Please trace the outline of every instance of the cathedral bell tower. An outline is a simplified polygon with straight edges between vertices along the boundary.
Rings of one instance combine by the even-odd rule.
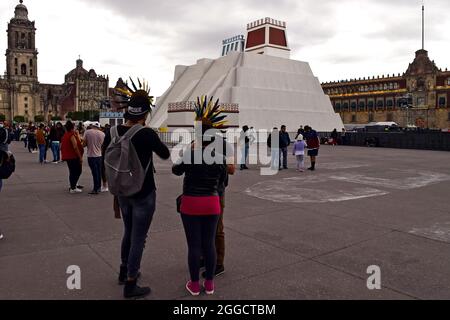
[[[39,108],[39,102],[36,96],[38,89],[37,62],[38,51],[35,46],[35,37],[36,33],[35,22],[29,20],[27,7],[23,4],[23,0],[20,0],[20,2],[15,8],[14,16],[8,24],[7,34],[8,36],[8,48],[6,52],[6,68],[7,78],[11,85],[11,110],[14,116],[20,115],[33,122],[36,113],[36,109]]]

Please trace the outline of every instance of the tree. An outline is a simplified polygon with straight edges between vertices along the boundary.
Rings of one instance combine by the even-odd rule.
[[[15,115],[13,120],[18,123],[22,123],[26,122],[25,119],[25,117],[21,115],[17,115],[16,117]]]
[[[44,122],[44,116],[40,115],[37,115],[34,117],[34,121],[37,122]]]
[[[6,116],[4,114],[0,114],[0,121],[3,122],[6,120]]]
[[[61,121],[62,119],[62,118],[58,116],[55,116],[50,119],[53,121]]]

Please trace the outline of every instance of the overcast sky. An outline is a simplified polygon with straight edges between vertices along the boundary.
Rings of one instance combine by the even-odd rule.
[[[94,68],[99,74],[109,74],[113,87],[118,77],[139,76],[150,80],[153,94],[159,96],[167,89],[173,78],[174,66],[180,64],[191,65],[201,58],[217,58],[221,52],[221,41],[226,38],[245,33],[247,23],[267,16],[287,22],[287,35],[292,51],[291,58],[309,62],[315,74],[322,82],[342,79],[404,72],[414,57],[414,52],[421,47],[421,0],[278,0],[274,1],[246,0],[229,0],[225,1],[209,0],[188,1],[174,0],[25,0],[30,20],[36,20],[39,81],[43,83],[63,83],[65,74],[75,67],[75,61],[80,53],[86,69]],[[450,67],[450,18],[450,0],[427,0],[426,5],[426,48],[439,67],[443,68]],[[13,16],[18,0],[0,0],[0,23],[5,31],[8,22]],[[6,50],[7,41],[6,32],[0,32],[0,50]],[[0,70],[5,70],[5,58],[0,60]]]

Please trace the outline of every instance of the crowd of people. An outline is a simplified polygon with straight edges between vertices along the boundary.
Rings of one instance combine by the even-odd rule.
[[[297,163],[296,170],[300,172],[305,172],[305,155],[309,156],[311,165],[307,170],[315,171],[317,158],[318,157],[321,141],[317,132],[310,126],[300,126],[293,143],[285,125],[282,125],[279,131],[277,127],[272,130],[267,139],[267,145],[270,150],[271,158],[271,166],[272,170],[288,170],[288,151],[290,146],[293,145],[293,156],[295,156]],[[249,160],[249,153],[250,147],[257,139],[254,129],[244,125],[240,138],[240,144],[242,147],[242,158],[240,164],[240,170],[245,170],[249,169],[247,165]]]
[[[122,92],[127,108],[124,125],[102,128],[96,123],[84,128],[82,122],[78,125],[68,120],[64,126],[60,123],[35,125],[31,123],[25,128],[18,128],[16,134],[12,133],[18,140],[23,140],[31,152],[39,152],[39,164],[47,163],[47,150],[51,149],[54,163],[66,162],[69,173],[69,194],[81,194],[84,187],[79,184],[86,149],[88,163],[93,179],[91,195],[109,191],[113,194],[115,217],[123,221],[124,231],[121,246],[121,261],[119,269],[118,284],[124,285],[123,294],[125,298],[140,298],[152,293],[150,288],[139,286],[141,262],[148,233],[156,210],[157,198],[153,154],[164,160],[170,159],[170,151],[155,131],[144,126],[152,106],[148,92],[142,89],[133,91],[129,89]],[[215,156],[223,161],[211,163],[202,157],[200,163],[196,162],[196,152],[203,154],[208,147],[217,140],[218,136],[207,136],[210,129],[222,129],[224,117],[218,103],[204,97],[196,103],[196,122],[202,123],[202,137],[183,148],[178,161],[172,167],[173,175],[184,176],[182,194],[175,200],[186,236],[190,279],[184,287],[192,296],[198,296],[203,290],[208,296],[215,293],[215,277],[224,273],[225,246],[224,223],[225,195],[230,175],[235,174],[235,161],[229,159],[227,151],[232,148],[223,136],[224,151],[215,151]],[[267,141],[272,157],[272,168],[279,170],[288,170],[289,147],[293,144],[292,153],[297,162],[296,169],[302,173],[305,169],[305,156],[310,156],[311,166],[307,169],[314,172],[321,142],[316,131],[309,126],[300,127],[293,142],[284,125],[280,129],[274,128]],[[240,140],[243,148],[240,170],[247,170],[250,146],[258,139],[253,127],[244,126]],[[7,142],[0,140],[0,147],[4,149]]]

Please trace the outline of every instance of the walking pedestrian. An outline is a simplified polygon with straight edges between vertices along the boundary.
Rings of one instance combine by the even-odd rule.
[[[293,150],[293,154],[296,158],[297,162],[297,168],[296,170],[300,172],[304,172],[304,157],[305,153],[306,143],[302,134],[298,134]]]
[[[77,184],[82,173],[83,156],[84,150],[82,144],[81,139],[77,132],[75,132],[75,128],[73,122],[68,121],[65,126],[66,130],[61,143],[61,148],[62,160],[66,161],[69,171],[69,177],[70,187],[69,192],[72,194],[81,193],[83,188],[83,187]]]
[[[320,140],[316,131],[314,130],[309,126],[305,126],[305,134],[306,142],[308,150],[308,156],[310,157],[311,161],[311,167],[307,170],[314,171],[315,171],[316,161],[316,159],[319,153],[320,144]]]
[[[332,142],[330,143],[334,146],[336,146],[338,143],[338,134],[337,129],[334,129],[332,133],[331,132],[331,136]]]

